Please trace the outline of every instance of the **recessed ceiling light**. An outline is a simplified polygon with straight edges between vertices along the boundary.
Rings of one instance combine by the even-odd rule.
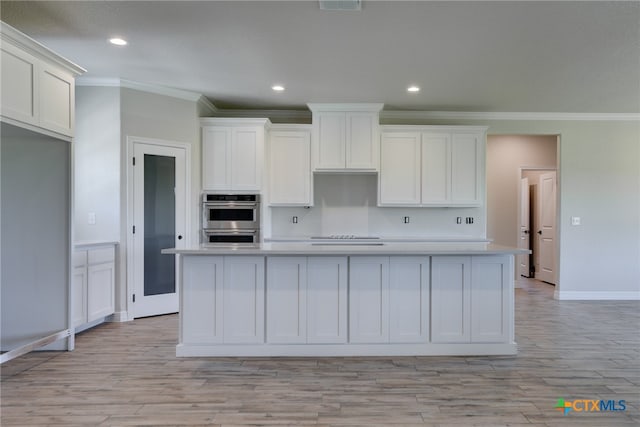
[[[420,88],[418,86],[412,85],[413,86],[409,86],[407,89],[408,92],[415,93],[420,91]]]
[[[284,86],[280,85],[274,85],[273,87],[272,85],[272,90],[276,91],[277,92],[281,92],[285,90]]]
[[[119,46],[124,46],[128,44],[128,42],[121,38],[116,37],[109,39],[109,41],[112,44]]]

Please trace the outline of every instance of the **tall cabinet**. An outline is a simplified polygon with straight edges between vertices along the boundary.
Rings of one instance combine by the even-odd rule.
[[[0,158],[2,163],[0,169],[2,186],[0,206],[2,219],[1,242],[2,285],[1,290],[1,346],[0,364],[36,348],[48,345],[47,349],[60,350],[74,348],[71,244],[72,240],[71,220],[72,202],[71,144],[74,125],[74,80],[83,70],[7,24],[0,22],[0,71],[1,79],[0,116],[2,139]],[[43,207],[46,207],[46,221],[43,221]]]

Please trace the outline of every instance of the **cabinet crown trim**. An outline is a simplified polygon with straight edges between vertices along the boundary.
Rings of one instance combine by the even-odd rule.
[[[264,126],[270,128],[271,126],[271,121],[267,118],[201,118],[200,121],[201,126]]]
[[[42,44],[18,30],[2,21],[0,21],[0,40],[4,43],[8,43],[17,47],[41,59],[57,65],[70,72],[75,76],[83,74],[87,71],[78,65],[54,52]]]
[[[307,106],[313,112],[324,112],[328,111],[345,112],[380,112],[385,104],[382,103],[308,103]]]
[[[452,126],[448,125],[380,125],[380,132],[401,131],[439,131],[443,132],[458,131],[483,132],[487,132],[488,128],[487,126],[477,126],[455,125]]]

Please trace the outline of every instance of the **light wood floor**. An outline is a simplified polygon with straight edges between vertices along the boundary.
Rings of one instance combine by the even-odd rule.
[[[407,426],[411,425],[452,426],[488,425],[497,426],[639,426],[640,422],[640,302],[561,302],[552,299],[553,286],[525,279],[516,291],[516,336],[520,351],[515,357],[402,357],[374,358],[176,358],[177,317],[173,315],[102,325],[78,335],[75,352],[35,352],[2,365],[1,426],[70,425],[114,426],[137,425],[256,425]],[[573,412],[565,416],[553,408],[558,398],[626,400],[625,412]]]

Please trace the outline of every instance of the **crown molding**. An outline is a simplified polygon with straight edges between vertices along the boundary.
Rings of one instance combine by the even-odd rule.
[[[268,117],[272,119],[289,120],[311,120],[311,112],[307,110],[262,110],[256,109],[256,110],[226,109],[219,109],[213,114],[217,117],[242,117],[246,118],[261,117]]]
[[[466,112],[444,111],[404,111],[396,110],[386,111],[382,110],[380,114],[380,120],[429,120],[438,119],[442,120],[449,119],[476,120],[501,120],[544,121],[640,121],[640,114],[632,113],[575,113],[533,112]]]
[[[350,104],[309,103],[309,110],[325,111],[380,111],[380,121],[422,120],[496,120],[521,121],[640,121],[640,113],[567,113],[545,112],[479,112],[445,111],[395,110],[380,110],[384,104],[348,103]],[[218,108],[206,97],[198,93],[182,90],[115,78],[101,78],[84,76],[76,79],[76,86],[94,86],[123,87],[141,91],[154,93],[195,102],[210,116],[247,118],[266,117],[279,121],[311,121],[312,115],[311,111],[306,110],[244,109],[224,109]]]
[[[0,21],[0,41],[7,42],[37,57],[45,59],[72,73],[76,77],[88,71],[71,61],[54,52],[44,45],[4,22]]]
[[[133,81],[124,79],[116,78],[86,77],[81,77],[76,80],[76,86],[90,86],[113,87],[119,87],[167,96],[194,102],[200,102],[201,94],[184,90]]]

